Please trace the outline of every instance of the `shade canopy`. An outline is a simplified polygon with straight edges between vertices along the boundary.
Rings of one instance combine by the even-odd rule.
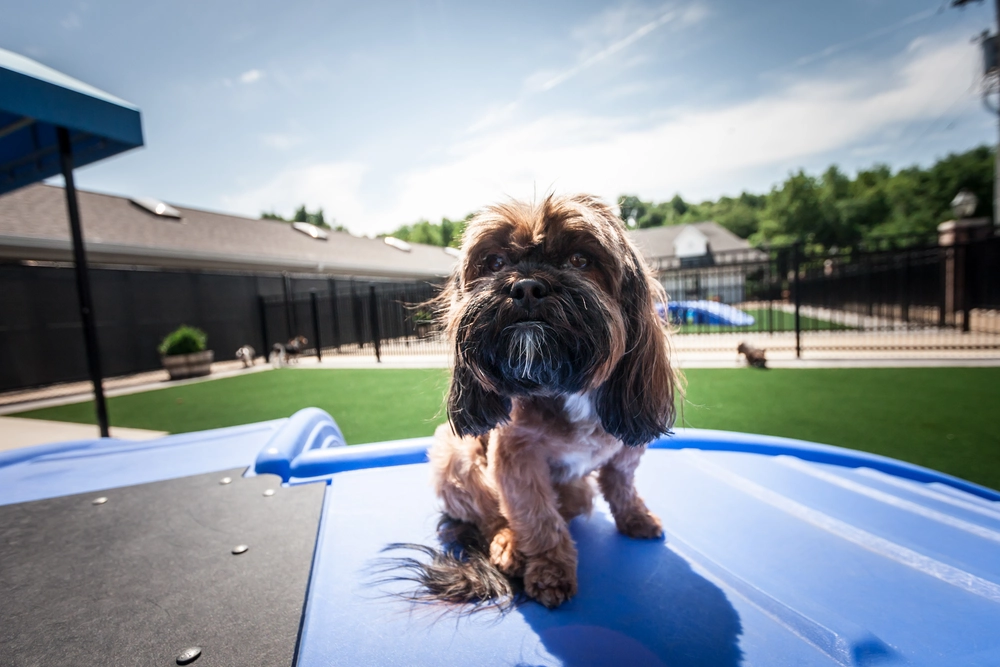
[[[60,157],[56,128],[63,127],[69,131],[75,167],[79,167],[143,145],[140,111],[129,103],[20,55],[0,49],[0,194],[60,174]]]

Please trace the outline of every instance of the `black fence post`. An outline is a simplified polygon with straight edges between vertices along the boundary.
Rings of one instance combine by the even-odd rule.
[[[331,321],[333,336],[333,347],[339,351],[340,344],[339,315],[338,299],[335,281],[329,278],[329,296],[331,312]]]
[[[268,336],[267,314],[266,309],[267,309],[265,297],[259,294],[258,298],[260,331],[262,344],[261,352],[266,359],[269,347]]]
[[[350,285],[352,312],[355,332],[355,336],[359,349],[363,349],[365,342],[365,338],[363,330],[363,305],[361,297],[356,291],[354,282],[352,278]]]
[[[956,291],[957,297],[961,299],[961,305],[963,316],[962,332],[967,333],[970,331],[970,326],[972,297],[971,293],[972,283],[970,272],[970,243],[966,242],[957,248],[959,256],[956,260],[960,262],[956,268],[956,274],[954,280],[961,283]]]
[[[800,246],[797,242],[792,248],[793,284],[794,308],[794,320],[796,347],[796,358],[801,358],[801,326],[800,311],[801,301],[800,276],[799,278],[800,269],[801,253]]]
[[[949,295],[948,296],[949,282],[948,275],[951,258],[952,248],[942,247],[938,251],[940,287],[938,294],[939,298],[939,318],[938,323],[939,327],[944,328],[947,324],[947,315]]]
[[[315,339],[315,348],[317,360],[322,361],[321,343],[319,317],[318,314],[318,304],[316,290],[313,288],[310,292],[310,298],[311,312],[313,327],[313,332]]]
[[[870,319],[873,315],[873,301],[872,278],[872,269],[871,260],[870,256],[865,258],[864,266],[865,274],[865,281],[864,281],[867,304],[866,313]]]
[[[377,362],[381,363],[380,352],[380,336],[378,310],[378,304],[375,285],[369,285],[370,306],[371,328],[374,349]]]
[[[910,278],[911,252],[907,250],[904,255],[904,260],[902,277],[901,304],[901,318],[904,323],[909,323],[910,291]]]
[[[283,283],[283,290],[284,306],[287,332],[289,340],[297,336],[298,333],[293,326],[294,316],[293,317],[292,289],[290,276],[286,273],[282,273]]]

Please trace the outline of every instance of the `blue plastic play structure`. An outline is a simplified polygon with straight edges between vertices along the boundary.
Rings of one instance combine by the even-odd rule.
[[[1000,665],[1000,493],[932,470],[862,452],[776,437],[687,429],[653,442],[639,469],[636,483],[647,504],[664,521],[665,541],[635,541],[619,535],[603,503],[589,518],[576,518],[570,527],[579,551],[579,594],[554,612],[528,601],[504,616],[441,616],[442,610],[421,609],[372,589],[365,576],[385,545],[398,542],[434,544],[438,505],[431,488],[426,453],[430,438],[347,447],[332,417],[313,407],[282,420],[137,442],[99,439],[0,452],[0,506],[87,492],[112,497],[116,488],[244,467],[246,476],[277,475],[285,485],[321,484],[325,490],[296,654],[296,665],[977,665]]]
[[[703,300],[691,300],[687,301],[668,302],[665,312],[662,302],[657,304],[657,310],[660,317],[676,325],[692,324],[699,325],[751,326],[756,322],[754,317],[732,306],[719,302]]]

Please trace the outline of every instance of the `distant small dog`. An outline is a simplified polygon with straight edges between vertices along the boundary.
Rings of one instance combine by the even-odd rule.
[[[766,361],[765,350],[756,348],[745,342],[741,342],[737,349],[738,354],[742,354],[745,358],[748,364],[756,368],[766,369]]]
[[[236,358],[242,362],[244,368],[248,368],[250,366],[255,365],[256,359],[256,354],[254,348],[249,345],[244,345],[237,350],[235,354]]]
[[[297,359],[303,352],[308,342],[306,337],[300,335],[291,339],[285,346],[285,352],[289,362],[297,361]]]
[[[306,337],[300,335],[289,340],[287,344],[275,343],[272,348],[272,352],[269,358],[271,364],[279,368],[295,361],[301,354],[308,342]]]
[[[431,555],[429,563],[404,558],[398,562],[421,587],[413,598],[464,603],[511,599],[510,579],[522,579],[525,594],[552,609],[577,592],[577,554],[567,522],[591,511],[596,485],[607,500],[619,532],[632,538],[662,538],[661,521],[649,511],[633,485],[635,470],[648,443],[668,430],[674,419],[674,375],[668,359],[668,342],[654,304],[666,301],[663,291],[626,235],[622,223],[610,207],[594,197],[548,197],[539,204],[513,202],[488,208],[471,220],[465,232],[461,258],[440,299],[454,356],[447,408],[450,423],[439,427],[429,454],[445,516],[441,525],[441,538],[462,548],[441,551],[406,544]]]

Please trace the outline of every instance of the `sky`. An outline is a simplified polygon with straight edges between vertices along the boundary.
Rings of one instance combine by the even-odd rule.
[[[698,0],[670,2],[450,2],[265,2],[221,0],[125,1],[0,0],[0,47],[27,56],[137,105],[142,112],[146,146],[77,171],[78,187],[112,194],[153,197],[177,205],[255,216],[266,210],[289,216],[300,203],[359,234],[386,232],[421,219],[459,218],[493,201],[583,191],[614,201],[624,193],[659,202],[678,193],[688,201],[769,190],[799,168],[817,174],[834,162],[849,173],[881,162],[900,169],[998,140],[997,122],[980,100],[978,35],[993,23],[993,2],[950,9],[948,0]]]

